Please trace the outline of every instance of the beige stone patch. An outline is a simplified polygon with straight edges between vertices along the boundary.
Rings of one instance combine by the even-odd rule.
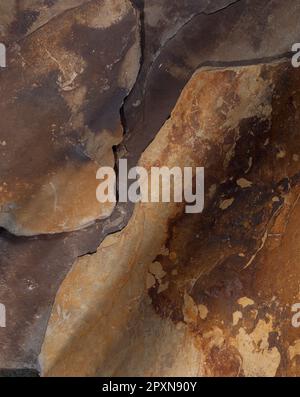
[[[281,150],[280,148],[276,156],[278,158],[276,159],[281,159],[285,158],[286,154],[286,151],[285,150],[281,148]]]
[[[246,69],[241,70],[242,77],[239,84],[239,90],[240,100],[238,104],[229,108],[226,117],[225,127],[229,127],[234,128],[238,127],[241,119],[250,117],[254,114],[261,119],[268,119],[272,113],[272,107],[266,100],[266,93],[272,94],[272,88],[269,83],[267,78],[265,81],[258,70],[254,71],[252,76],[245,74]],[[246,91],[250,97],[256,97],[256,101],[254,102],[247,99],[245,95]]]
[[[191,296],[189,294],[185,293],[184,298],[184,304],[183,309],[184,321],[188,324],[193,323],[197,323],[198,315],[198,308]]]
[[[198,304],[199,317],[203,320],[205,320],[207,317],[209,312],[208,309],[205,305],[201,304],[199,306]]]
[[[238,311],[237,311],[233,313],[233,326],[236,326],[243,317],[243,316],[242,312]]]
[[[238,300],[238,304],[244,308],[247,308],[245,307],[253,305],[256,303],[253,300],[247,297],[243,297]]]
[[[280,202],[280,198],[276,196],[272,198],[272,202]]]
[[[252,333],[248,334],[244,328],[241,327],[235,341],[236,346],[242,358],[242,367],[246,377],[272,377],[276,376],[276,373],[281,361],[281,357],[280,353],[276,347],[270,348],[268,343],[269,335],[273,330],[272,321],[267,322],[260,320]]]
[[[252,186],[253,184],[252,182],[244,178],[239,178],[241,179],[237,180],[237,185],[240,187],[244,189],[244,188],[248,188]]]
[[[234,202],[234,198],[230,198],[230,199],[223,200],[220,204],[219,208],[223,210],[225,210],[229,208],[233,203]]]
[[[151,263],[149,267],[149,272],[153,274],[157,280],[161,280],[166,274],[166,272],[164,271],[160,262],[156,261],[156,262]]]
[[[300,339],[298,341],[297,339],[291,347],[290,345],[288,351],[289,353],[289,357],[291,361],[298,356],[300,356]]]

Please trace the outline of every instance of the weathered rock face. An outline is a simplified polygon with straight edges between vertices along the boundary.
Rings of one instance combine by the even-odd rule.
[[[288,61],[254,66],[199,70],[185,88],[171,116],[142,157],[140,164],[148,169],[159,161],[161,166],[206,166],[207,186],[206,208],[202,215],[184,215],[179,204],[138,204],[129,225],[122,232],[106,238],[96,254],[82,258],[77,262],[60,288],[52,314],[41,356],[41,363],[44,375],[81,375],[132,376],[185,375],[268,376],[297,374],[296,355],[289,355],[295,345],[295,330],[291,327],[290,305],[298,298],[300,269],[294,256],[299,242],[294,230],[298,208],[300,136],[298,123],[300,100],[297,89],[300,83],[300,75]],[[291,275],[293,281],[288,290],[282,288],[282,272]],[[275,280],[270,277],[280,267],[280,271]],[[287,105],[290,111],[286,119]],[[281,252],[279,259],[273,260]]]
[[[297,0],[176,1],[162,0],[61,0],[53,1],[25,0],[0,3],[0,41],[8,45],[8,68],[0,71],[1,112],[0,143],[1,216],[0,247],[0,302],[7,307],[7,328],[0,328],[0,368],[40,370],[37,362],[49,317],[52,313],[40,359],[43,375],[219,375],[224,376],[299,375],[299,333],[291,324],[291,305],[299,301],[298,214],[299,131],[298,127],[299,73],[286,58],[293,43],[299,42],[300,5]],[[138,205],[120,204],[104,207],[95,201],[96,171],[101,165],[114,165],[113,145],[117,145],[116,157],[128,158],[130,164],[184,166],[197,165],[206,167],[206,207],[203,215],[185,215],[179,205]],[[63,281],[53,308],[54,297]]]
[[[170,115],[182,90],[196,69],[201,66],[219,66],[247,64],[255,63],[259,60],[278,58],[291,51],[291,43],[299,42],[299,34],[296,27],[299,19],[300,9],[299,3],[293,0],[283,1],[240,0],[210,15],[203,13],[196,15],[177,32],[156,55],[154,62],[139,79],[125,106],[127,129],[125,143],[129,161],[135,164],[137,160],[136,147],[145,150],[165,121]]]
[[[136,112],[136,108],[140,108],[144,99],[145,95],[149,89],[148,83],[148,79],[157,74],[157,66],[156,61],[164,51],[164,47],[168,42],[172,43],[181,30],[186,25],[193,25],[193,20],[200,15],[205,16],[220,10],[237,1],[235,0],[167,0],[163,1],[157,0],[135,0],[134,2],[141,12],[143,19],[142,39],[143,47],[143,60],[138,80],[125,107],[126,117],[128,129],[127,133],[140,129],[137,125],[138,117],[140,112]],[[149,138],[145,140],[147,134],[143,133],[143,149],[145,149],[150,141]],[[161,123],[152,136],[156,133],[166,119],[160,119],[158,114],[158,124]],[[181,91],[177,91],[175,101],[169,111],[171,111]],[[168,91],[168,96],[173,95],[173,91]],[[161,87],[162,93],[166,87]],[[198,64],[191,72],[191,73],[197,68]],[[185,51],[184,46],[181,51]],[[147,122],[143,127],[147,126]],[[184,81],[187,82],[188,78]],[[163,96],[159,99],[162,100]],[[180,61],[180,67],[182,66]]]
[[[144,52],[144,56],[142,68],[142,74],[147,71],[156,58],[167,41],[174,37],[182,27],[193,19],[196,15],[205,14],[210,14],[220,10],[237,1],[235,0],[167,0],[163,1],[155,0],[137,0],[133,1],[143,14],[144,20],[143,30]]]
[[[5,40],[6,42],[22,38],[27,35],[38,29],[57,16],[66,11],[74,8],[88,2],[89,0],[12,0],[8,1],[2,1],[0,5],[1,22],[0,33],[1,41]]]
[[[0,257],[1,279],[0,302],[6,306],[8,328],[0,328],[1,353],[0,368],[14,369],[31,368],[37,370],[37,359],[55,295],[60,284],[77,257],[94,251],[106,234],[120,229],[124,224],[124,215],[118,207],[105,223],[99,222],[81,232],[52,235],[54,231],[75,229],[97,218],[111,213],[112,206],[101,207],[95,198],[96,181],[96,170],[103,164],[113,164],[112,145],[122,139],[120,108],[137,72],[134,68],[139,66],[139,15],[128,2],[89,1],[88,8],[76,7],[48,20],[50,22],[16,44],[6,36],[5,42],[9,43],[8,68],[0,71],[0,90],[7,93],[9,100],[1,95],[1,106],[10,117],[2,117],[0,125],[1,143],[1,180],[6,183],[1,194],[1,202],[10,202],[13,197],[22,205],[6,208],[9,212],[2,212],[2,224],[14,233],[30,234],[48,231],[51,235],[29,238],[16,237],[1,229],[0,236]],[[85,67],[83,73],[76,77],[70,90],[60,87],[64,76],[56,63],[45,51],[49,49],[59,62],[67,67],[66,73],[75,73],[78,67],[77,58],[82,50]],[[117,54],[116,65],[106,65],[102,51],[113,58]],[[82,29],[78,42],[74,41],[67,33],[78,30]],[[20,59],[26,52],[28,65],[20,65]],[[96,16],[98,25],[90,28],[81,19],[85,19],[94,26]],[[78,122],[77,129],[72,132],[72,118]],[[14,96],[12,89],[20,91],[20,97]],[[37,63],[37,68],[30,60],[31,54]],[[122,53],[117,53],[118,46],[122,44]],[[63,57],[74,53],[74,59]],[[42,37],[47,47],[40,46]],[[45,55],[44,59],[39,59],[38,54]],[[94,63],[90,53],[97,58]],[[115,120],[115,130],[110,129]],[[22,80],[25,73],[29,80]],[[105,17],[104,26],[100,14]],[[88,77],[92,73],[95,82]],[[3,25],[4,12],[0,17]],[[68,102],[75,105],[70,109]]]
[[[139,18],[129,1],[114,0],[110,1],[99,0],[90,2],[74,9],[68,10],[29,35],[20,42],[10,45],[8,53],[9,66],[1,72],[0,101],[1,114],[6,114],[1,121],[1,172],[0,176],[1,198],[0,225],[16,235],[31,235],[55,233],[76,230],[87,226],[96,220],[110,216],[114,207],[111,203],[101,205],[97,202],[95,193],[98,183],[95,176],[99,166],[114,166],[115,161],[112,147],[121,142],[123,133],[120,118],[120,109],[136,78],[139,69],[140,55]]]

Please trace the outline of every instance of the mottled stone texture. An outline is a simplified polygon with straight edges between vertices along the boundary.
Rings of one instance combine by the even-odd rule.
[[[65,375],[248,376],[274,376],[299,375],[300,334],[291,324],[291,306],[300,300],[299,234],[298,230],[300,157],[299,118],[300,69],[292,69],[289,57],[292,44],[299,41],[300,2],[296,0],[183,0],[59,0],[53,1],[31,0],[4,2],[0,1],[0,40],[8,45],[8,68],[0,71],[0,126],[0,207],[0,302],[7,306],[7,328],[0,329],[0,368],[38,370],[45,376]],[[204,166],[206,170],[206,201],[204,214],[186,216],[181,205],[156,204],[101,206],[95,201],[96,169],[101,165],[114,165],[117,157],[128,158],[130,165]]]
[[[122,232],[106,238],[95,255],[83,257],[75,265],[61,287],[54,306],[40,360],[44,375],[166,376],[171,375],[254,376],[299,375],[296,356],[289,355],[297,338],[297,331],[291,327],[290,305],[299,298],[299,279],[297,218],[299,193],[300,149],[299,131],[300,101],[297,88],[300,84],[300,74],[287,61],[253,66],[200,70],[196,72],[184,90],[171,116],[143,155],[140,164],[148,169],[159,160],[162,166],[206,166],[206,206],[203,214],[187,216],[177,204],[142,204],[137,206],[127,227]]]
[[[5,40],[7,42],[23,38],[44,25],[52,19],[64,12],[86,3],[90,0],[12,0],[6,1],[2,0],[0,4],[1,23],[0,30],[0,35],[1,41]]]
[[[112,146],[122,139],[122,127],[120,119],[120,108],[136,77],[140,61],[140,17],[129,1],[96,1],[70,7],[63,0],[43,6],[42,10],[49,15],[48,22],[31,31],[26,32],[15,41],[7,35],[3,38],[8,46],[8,67],[0,71],[1,113],[0,133],[1,137],[1,163],[0,168],[1,190],[1,224],[8,230],[0,229],[0,256],[1,279],[0,302],[6,305],[8,327],[0,330],[1,355],[0,368],[38,368],[37,359],[54,298],[58,287],[76,258],[89,252],[94,252],[105,234],[118,230],[123,224],[123,214],[118,207],[106,223],[99,222],[81,232],[54,234],[63,231],[79,229],[100,218],[110,215],[113,205],[101,206],[96,200],[96,171],[100,165],[114,165]],[[7,31],[15,36],[21,10],[17,8]],[[16,237],[7,230],[14,234],[23,235],[45,234],[44,236]],[[3,28],[7,14],[1,13],[0,20]],[[24,7],[34,8],[34,3],[24,2]],[[63,9],[59,12],[59,3]]]
[[[300,5],[297,1],[292,0],[284,1],[240,0],[227,7],[209,15],[202,13],[193,17],[190,21],[182,26],[174,37],[166,42],[165,46],[159,52],[151,66],[139,79],[125,106],[127,129],[125,144],[129,160],[136,164],[135,148],[138,147],[144,150],[169,116],[176,102],[181,91],[196,69],[200,66],[214,66],[230,64],[249,64],[282,56],[291,50],[291,43],[299,41],[299,34],[296,27],[299,19]]]
[[[1,143],[1,160],[0,177],[1,199],[0,225],[16,235],[31,235],[55,233],[76,230],[87,226],[95,220],[111,216],[114,204],[99,205],[95,193],[97,182],[95,175],[99,166],[114,166],[115,161],[112,146],[121,142],[123,132],[120,119],[120,109],[136,78],[139,69],[140,53],[139,19],[130,2],[121,0],[107,1],[101,0],[91,2],[76,8],[68,10],[33,32],[18,43],[11,43],[8,53],[9,66],[1,73],[0,98],[0,112],[6,116],[1,121],[0,139]],[[15,23],[19,26],[18,18]]]

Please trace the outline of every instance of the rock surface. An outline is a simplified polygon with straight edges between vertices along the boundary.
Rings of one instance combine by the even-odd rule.
[[[77,104],[91,111],[90,118],[94,111],[99,117],[90,119],[91,123],[106,122],[107,111],[101,112],[101,98],[103,107],[111,105],[111,116],[120,130],[111,135],[100,130],[95,134],[95,140],[99,138],[103,148],[93,144],[94,152],[90,152],[87,143],[93,141],[93,134],[88,134],[88,139],[81,143],[68,140],[64,130],[52,141],[44,124],[48,117],[58,120],[67,116],[59,109],[64,100],[56,101],[61,95],[69,95],[73,92],[55,91],[59,70],[48,57],[44,61],[39,59],[39,65],[46,69],[37,71],[30,66],[26,72],[32,80],[43,75],[53,80],[51,86],[54,90],[47,91],[49,87],[45,86],[45,98],[30,97],[31,87],[28,82],[22,82],[21,76],[12,77],[11,66],[0,71],[1,82],[5,81],[4,75],[9,76],[14,87],[16,83],[23,85],[26,93],[22,98],[22,105],[27,105],[27,110],[18,122],[16,108],[10,107],[11,119],[1,119],[0,135],[9,134],[16,139],[10,139],[11,146],[1,140],[1,154],[7,154],[6,161],[1,162],[1,179],[11,173],[7,160],[16,174],[27,172],[30,183],[34,181],[39,189],[39,200],[48,193],[41,191],[43,181],[33,177],[39,174],[51,178],[42,171],[53,171],[53,178],[61,183],[64,177],[73,176],[77,197],[70,197],[71,201],[67,203],[70,210],[74,207],[72,227],[77,228],[79,220],[88,214],[103,215],[104,211],[111,212],[111,208],[101,208],[95,200],[96,176],[95,172],[104,161],[108,164],[113,161],[111,147],[114,141],[121,139],[120,108],[128,90],[123,86],[119,91],[95,92],[96,85],[86,77],[79,82],[84,89],[84,84],[89,84],[89,101]],[[0,329],[0,339],[1,347],[0,368],[11,370],[38,370],[37,360],[54,298],[60,284],[77,257],[94,251],[105,235],[120,229],[124,224],[124,215],[121,209],[117,208],[107,222],[99,222],[81,232],[27,237],[16,237],[1,228],[0,235],[0,261],[1,277],[0,302],[6,306],[7,321],[8,327]],[[114,68],[108,72],[112,80],[112,87],[116,87],[115,76],[124,77],[123,70],[128,71],[127,77],[133,77],[133,71],[126,60],[125,53],[129,54],[131,62],[139,66],[139,58],[131,51],[139,41],[139,14],[126,2],[122,1],[121,11],[126,3],[129,11],[127,17],[108,29],[92,28],[90,37],[82,36],[81,42],[89,52],[105,44],[101,42],[95,43],[93,38],[113,33],[111,29],[120,30],[114,33],[118,38],[121,33],[124,41],[124,54]],[[52,22],[58,23],[57,35],[63,35],[60,29],[63,20],[69,21],[69,26],[84,12],[82,8],[75,8],[49,20],[50,24],[46,24],[19,44],[23,48],[38,40],[40,33],[48,44],[58,49],[45,35],[45,30],[52,32],[53,28]],[[35,232],[42,232],[36,226],[42,227],[44,232],[50,226],[63,231],[61,225],[64,215],[60,218],[53,212],[54,196],[53,191],[51,202],[41,203],[40,211],[50,205],[49,212],[43,220],[37,218],[37,208],[25,202],[28,222],[35,223]],[[107,11],[112,17],[116,11],[113,7],[110,14],[108,6],[119,2],[97,2],[93,5],[103,5],[99,12]],[[63,155],[58,164],[49,154],[61,155],[60,150],[66,151],[69,147],[69,162]],[[24,138],[33,138],[25,143],[18,135],[26,127],[24,120],[27,124],[27,130]],[[45,108],[43,114],[36,114],[35,100]],[[2,127],[9,122],[20,129],[9,131]],[[99,78],[104,77],[103,71],[98,69],[99,64],[98,59],[95,73]],[[40,162],[40,169],[31,166],[31,157],[34,153],[34,163]],[[66,198],[67,187],[70,181],[66,178],[64,189],[60,192]],[[77,206],[76,199],[84,199],[84,209]],[[9,102],[2,98],[2,106],[9,108]],[[11,94],[7,82],[6,87],[12,100],[17,100]],[[54,69],[54,75],[46,76],[49,69]],[[79,45],[67,36],[70,45]],[[37,128],[40,121],[44,134]],[[21,68],[17,57],[15,68]],[[11,52],[15,48],[14,44],[10,44]],[[69,65],[77,69],[76,62]],[[82,128],[82,133],[88,133],[87,129]],[[51,109],[59,112],[51,115]],[[87,207],[87,195],[91,196]],[[0,17],[3,25],[4,12]],[[5,85],[1,85],[0,89],[4,91]],[[31,115],[27,113],[30,106]],[[49,102],[53,93],[53,101]],[[1,201],[5,197],[1,193]],[[101,88],[100,80],[97,86]],[[58,221],[55,226],[55,216]],[[127,30],[131,25],[132,31]],[[88,189],[82,192],[83,187]],[[16,189],[12,183],[11,188]],[[52,214],[52,219],[47,218]]]
[[[129,161],[135,164],[138,160],[136,153],[138,148],[145,150],[165,121],[170,115],[182,90],[196,69],[201,66],[218,66],[252,64],[264,59],[268,60],[281,57],[291,51],[291,43],[299,42],[299,34],[296,27],[299,19],[300,9],[300,4],[293,0],[282,1],[240,0],[210,15],[202,13],[193,17],[170,39],[166,43],[158,53],[153,63],[145,75],[141,74],[134,89],[125,105],[127,132],[125,139],[125,146]]]
[[[145,82],[152,68],[154,63],[159,56],[167,42],[171,42],[185,25],[192,23],[194,18],[199,15],[208,15],[220,10],[237,1],[235,0],[167,0],[162,1],[158,0],[135,0],[134,2],[141,12],[143,21],[142,32],[143,54],[143,60],[138,80],[131,95],[127,108],[136,108],[143,99],[145,92]]]
[[[136,76],[139,60],[132,69],[125,59],[138,60],[132,54],[138,46],[137,31],[141,33],[142,53],[140,74],[132,92],[121,108],[135,78],[115,97],[116,92],[109,90],[105,96],[92,88],[107,86],[93,80],[104,77],[101,69],[110,63],[88,58],[87,64],[95,67],[92,77],[80,76],[79,87],[88,86],[89,96],[80,104],[88,110],[88,130],[80,128],[73,135],[68,119],[54,146],[45,147],[47,164],[41,161],[28,180],[39,188],[37,198],[53,212],[53,192],[41,190],[41,181],[34,177],[53,164],[60,184],[71,176],[82,181],[88,190],[82,198],[86,201],[88,191],[92,192],[96,166],[113,162],[111,146],[122,140],[121,118],[126,134],[116,153],[135,166],[144,150],[143,161],[150,165],[156,159],[159,163],[174,162],[207,165],[207,208],[203,216],[181,217],[181,207],[138,206],[132,216],[133,205],[118,204],[111,216],[80,231],[29,237],[18,237],[4,230],[0,230],[0,300],[7,308],[7,328],[0,328],[0,367],[16,375],[15,369],[24,369],[26,374],[40,370],[37,360],[56,293],[65,277],[54,307],[40,361],[45,375],[63,374],[202,375],[299,375],[299,337],[296,329],[291,327],[291,305],[299,300],[298,232],[297,227],[298,201],[298,119],[297,70],[290,70],[287,64],[272,62],[276,59],[284,59],[294,43],[300,41],[298,30],[300,9],[298,0],[206,1],[132,0],[135,10],[128,3],[130,20],[124,19],[106,29],[92,28],[76,42],[69,36],[62,47],[50,38],[63,36],[85,9],[101,1],[58,0],[49,2],[30,0],[12,1],[0,4],[0,36],[9,48],[9,69],[0,71],[1,91],[5,88],[11,101],[20,101],[27,109],[18,122],[16,110],[1,95],[0,104],[9,116],[0,121],[0,133],[14,136],[12,153],[6,135],[1,150],[10,160],[13,173],[29,171],[31,161],[43,158],[36,146],[44,147],[49,132],[43,123],[43,140],[38,143],[34,137],[41,136],[37,124],[43,122],[50,108],[49,119],[65,120],[66,99],[73,91],[65,91],[64,80],[60,80],[59,95],[51,89],[44,97],[33,97],[44,106],[45,115],[37,114],[32,96],[37,87],[30,86],[36,76],[50,78],[49,87],[57,87],[59,68],[47,53],[38,63],[39,70],[35,70],[28,56],[45,53],[37,37],[44,37],[48,50],[54,48],[60,64],[70,62],[62,56],[81,46],[92,51],[102,45],[105,57],[117,55],[123,39],[126,45],[121,63],[132,78]],[[23,84],[26,95],[16,98],[1,76],[9,76],[11,67],[26,73],[26,81],[10,76],[12,87]],[[77,222],[84,217],[74,201],[73,223],[68,230],[80,228],[90,222]],[[57,231],[57,220],[48,218],[36,225],[48,233]],[[37,223],[36,208],[26,204],[27,221]],[[242,134],[229,130],[224,120],[228,117],[227,95],[231,107],[230,121]],[[57,155],[69,148],[72,156],[51,162],[50,152]],[[208,113],[214,121],[219,96],[226,100],[217,113],[220,126],[209,121]],[[254,108],[241,107],[233,92],[239,92]],[[95,39],[110,32],[116,28],[112,37],[113,46]],[[116,1],[102,1],[107,21]],[[197,102],[191,102],[196,94],[200,97],[208,114],[200,115]],[[210,150],[201,133],[202,123],[215,146]],[[86,210],[94,221],[100,215],[90,200]],[[175,120],[183,128],[173,137],[169,127]],[[110,71],[113,87],[120,89],[117,71]],[[20,49],[31,67],[23,69],[20,64]],[[207,93],[203,92],[196,82],[205,75]],[[66,72],[72,74],[80,64],[74,61]],[[193,83],[196,87],[190,98],[186,96]],[[26,127],[25,138],[31,137],[35,141],[19,139]],[[105,237],[124,228],[129,221],[128,227],[118,234]],[[30,234],[41,232],[31,225]],[[104,22],[98,14],[93,23]],[[177,102],[172,118],[165,124]],[[61,21],[69,21],[63,30]],[[84,287],[78,296],[79,284]]]
[[[88,2],[90,0],[13,0],[1,2],[0,7],[1,22],[0,29],[0,37],[1,41],[5,40],[6,44],[11,41],[18,40],[30,34],[44,25],[52,19],[64,12]]]
[[[287,61],[262,65],[200,70],[196,72],[184,90],[171,116],[142,156],[140,164],[148,169],[159,161],[161,166],[206,166],[207,197],[205,211],[200,215],[185,215],[178,204],[138,204],[131,220],[123,231],[106,238],[96,254],[79,259],[61,286],[52,313],[40,359],[43,374],[47,376],[191,376],[254,376],[299,375],[296,356],[291,358],[289,352],[296,342],[296,332],[291,325],[290,304],[299,298],[299,284],[300,268],[295,257],[300,238],[295,231],[298,210],[300,163],[296,158],[300,153],[299,126],[300,98],[296,89],[300,83],[300,74]],[[289,289],[283,287],[289,279]],[[287,105],[290,111],[286,118]]]
[[[8,51],[8,67],[1,72],[0,101],[0,112],[6,116],[1,121],[0,141],[1,145],[0,154],[1,158],[0,179],[1,198],[0,203],[0,225],[13,234],[26,236],[73,231],[88,226],[97,219],[102,219],[111,215],[115,204],[99,204],[95,193],[98,183],[95,176],[100,166],[114,166],[115,160],[112,147],[121,142],[123,133],[120,117],[120,109],[135,81],[140,63],[140,53],[139,16],[128,0],[95,0],[79,7],[68,10],[26,36],[23,40],[10,45]],[[58,3],[52,14],[56,15]]]

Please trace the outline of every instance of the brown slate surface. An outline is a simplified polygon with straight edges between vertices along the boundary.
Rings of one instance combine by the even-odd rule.
[[[201,65],[252,64],[262,62],[261,58],[277,58],[290,51],[292,43],[299,41],[298,24],[300,17],[300,6],[298,1],[292,0],[283,1],[241,0],[219,11],[207,8],[211,15],[202,14],[195,16],[186,24],[195,11],[185,13],[186,9],[179,8],[180,15],[183,15],[178,32],[174,32],[174,37],[168,39],[162,48],[155,42],[148,47],[144,44],[145,57],[151,64],[154,51],[159,50],[151,68],[141,73],[135,89],[126,104],[123,113],[123,123],[126,128],[125,145],[121,145],[119,149],[120,156],[126,154],[132,164],[136,164],[142,153],[154,138],[172,111],[182,90],[196,69]],[[0,368],[38,368],[37,359],[42,343],[47,323],[58,288],[78,256],[94,252],[107,234],[124,227],[131,215],[132,208],[118,206],[111,219],[96,224],[85,230],[66,234],[38,237],[16,237],[3,230],[0,237],[0,264],[1,280],[0,301],[7,305],[9,328],[0,330],[0,343],[4,353],[0,358]],[[97,113],[103,97],[95,93],[89,112],[90,128],[101,129],[111,125],[110,120],[95,120],[92,115]],[[31,27],[7,37],[9,44],[27,34],[29,42],[34,39],[34,26],[37,30],[35,34],[39,34],[37,22],[33,23],[31,17],[26,19]],[[115,99],[114,116],[116,120],[127,92],[120,90],[121,97],[110,91],[107,94]],[[93,45],[94,33],[86,32],[87,46]],[[58,109],[62,121],[66,116],[58,104],[53,103],[54,112]],[[41,21],[50,20],[47,12]],[[72,140],[71,145],[72,151],[77,143]],[[86,153],[96,160],[95,153]],[[78,154],[75,150],[75,160],[78,161]],[[84,154],[89,146],[83,146]],[[7,27],[15,20],[13,16]],[[143,12],[147,11],[146,0]],[[70,40],[70,45],[79,45]],[[141,98],[141,87],[145,96]],[[1,70],[0,80],[4,76]],[[121,32],[116,31],[117,37]],[[17,134],[17,129],[12,131]]]

